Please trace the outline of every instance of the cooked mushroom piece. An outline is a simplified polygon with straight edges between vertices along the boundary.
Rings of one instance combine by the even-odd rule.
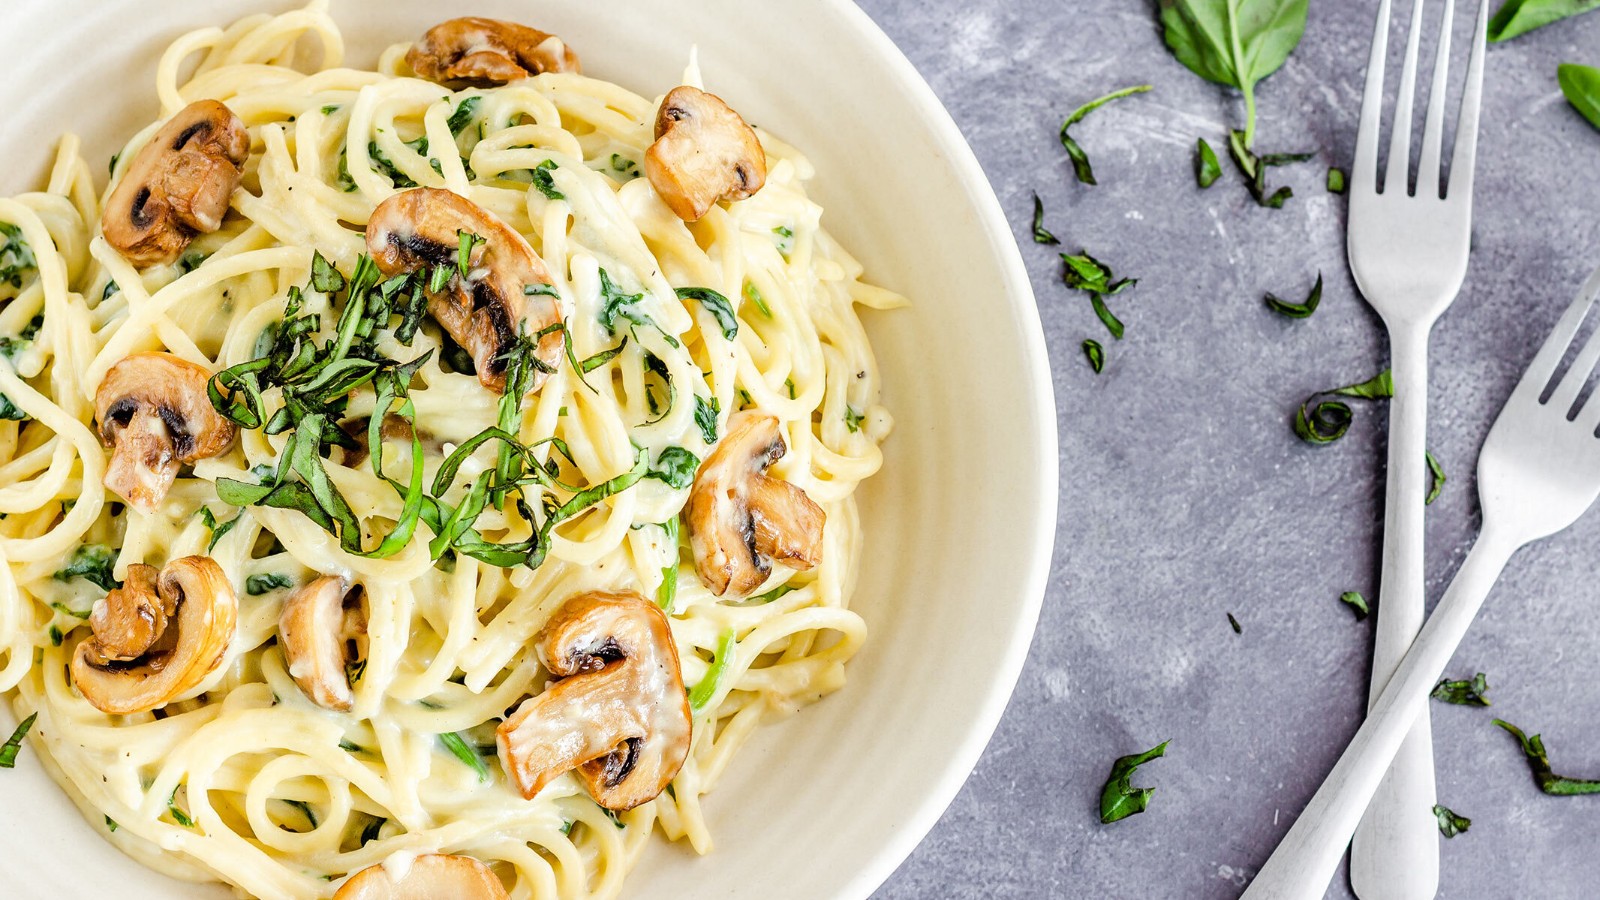
[[[548,268],[523,237],[492,213],[451,191],[432,188],[417,188],[390,196],[375,208],[366,228],[367,249],[386,277],[427,268],[449,272],[442,290],[428,292],[429,311],[447,333],[471,353],[480,382],[493,392],[504,393],[507,367],[506,351],[512,347],[522,326],[530,336],[562,321],[556,298],[547,294],[527,295],[525,288],[552,283]],[[564,337],[558,330],[539,338],[530,390],[536,390],[561,358]],[[466,276],[460,273],[458,256],[463,233],[483,239],[473,244]]]
[[[429,854],[418,856],[407,865],[388,863],[369,866],[349,878],[333,896],[333,900],[489,900],[506,900],[508,895],[501,882],[485,864],[471,857],[456,855]]]
[[[767,173],[765,153],[755,134],[742,118],[717,96],[689,86],[679,86],[667,94],[658,110],[654,130],[655,140],[645,154],[645,171],[652,186],[673,213],[685,221],[698,221],[720,200],[740,200],[750,197],[762,188]]]
[[[89,621],[94,633],[78,645],[69,667],[79,692],[102,713],[123,715],[148,711],[165,705],[198,686],[220,663],[234,635],[238,601],[222,568],[208,556],[190,556],[171,561],[159,571],[145,564],[130,564],[124,586],[110,592],[95,608]]]
[[[174,482],[179,466],[218,455],[228,448],[235,435],[234,425],[215,411],[207,396],[208,371],[171,354],[152,351],[132,354],[114,365],[107,373],[95,395],[96,416],[102,441],[113,449],[103,483],[133,507],[147,514],[153,513]]]
[[[279,619],[279,639],[291,677],[310,700],[323,708],[344,712],[352,708],[354,698],[347,668],[365,658],[366,648],[367,616],[360,585],[353,587],[342,577],[326,574],[295,590],[285,603]]]
[[[567,600],[535,639],[542,663],[559,680],[539,695],[529,698],[496,729],[500,761],[525,798],[531,799],[551,780],[574,768],[597,803],[616,812],[631,809],[656,797],[679,771],[689,751],[692,722],[676,649],[666,617],[660,608],[635,593],[590,592]]]
[[[406,53],[406,62],[419,77],[443,84],[485,86],[503,84],[545,72],[581,72],[578,56],[557,36],[517,23],[478,17],[462,17],[443,22],[431,28]]]
[[[121,181],[111,193],[102,214],[101,229],[108,243],[138,267],[175,260],[196,234],[218,230],[233,191],[239,184],[251,142],[243,122],[225,105],[214,100],[198,100],[186,106],[164,124],[130,162]]]
[[[698,469],[684,513],[699,578],[715,595],[746,595],[767,580],[773,560],[800,571],[812,569],[821,559],[825,512],[797,486],[765,474],[768,467],[788,452],[776,417],[751,410],[730,417],[724,438]]]

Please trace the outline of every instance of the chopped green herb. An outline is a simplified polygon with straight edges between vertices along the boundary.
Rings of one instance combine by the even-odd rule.
[[[1429,695],[1446,703],[1486,707],[1492,705],[1486,696],[1488,688],[1485,674],[1480,672],[1470,680],[1453,681],[1441,680]]]
[[[1137,279],[1127,278],[1117,279],[1109,268],[1086,252],[1077,255],[1060,254],[1064,264],[1063,281],[1070,288],[1089,293],[1092,307],[1113,337],[1120,340],[1124,331],[1123,325],[1104,303],[1104,297],[1117,294],[1137,283]]]
[[[1370,610],[1368,603],[1361,593],[1353,591],[1341,593],[1340,600],[1351,608],[1358,621],[1363,620],[1368,617]]]
[[[269,573],[248,576],[246,580],[246,590],[249,595],[257,596],[268,593],[274,590],[291,587],[295,584],[294,580],[288,575],[280,573]]]
[[[1219,160],[1211,146],[1203,138],[1197,139],[1195,163],[1195,174],[1198,187],[1202,189],[1209,188],[1222,175]]]
[[[1230,611],[1227,615],[1227,619],[1230,625],[1236,634],[1242,634],[1242,628],[1240,624],[1233,614]]]
[[[105,825],[110,833],[115,833],[119,827],[118,823],[108,815],[104,816]]]
[[[486,239],[476,234],[462,230],[458,230],[457,272],[462,279],[466,279],[471,269],[471,257],[473,248],[480,244],[486,243]]]
[[[14,287],[21,288],[26,273],[37,270],[37,261],[19,226],[6,222],[0,222],[0,284],[8,283]]]
[[[853,407],[847,405],[844,419],[849,433],[856,433],[860,431],[861,423],[864,419],[865,415],[856,411]]]
[[[486,782],[490,780],[490,773],[481,756],[469,746],[461,734],[454,732],[446,732],[439,735],[440,742],[459,760],[476,771],[480,782]]]
[[[1289,318],[1300,319],[1309,318],[1316,310],[1320,302],[1323,289],[1323,278],[1319,271],[1315,284],[1304,301],[1300,303],[1292,303],[1281,299],[1269,292],[1265,296],[1266,305],[1274,311]]]
[[[1552,773],[1541,735],[1525,736],[1522,730],[1502,720],[1495,719],[1491,721],[1517,738],[1530,765],[1535,781],[1544,793],[1557,796],[1570,796],[1600,793],[1600,781],[1569,778]]]
[[[195,823],[188,813],[176,805],[176,792],[182,785],[175,785],[172,794],[169,795],[168,808],[175,822],[179,825],[186,828],[193,828]]]
[[[64,568],[54,573],[54,580],[66,581],[74,577],[80,577],[109,592],[122,585],[112,576],[116,553],[112,548],[98,544],[84,544],[75,549]]]
[[[1348,405],[1340,401],[1323,399],[1324,395],[1345,396],[1370,400],[1388,399],[1394,395],[1391,371],[1386,369],[1369,380],[1313,395],[1299,406],[1294,422],[1294,431],[1301,439],[1313,444],[1328,444],[1342,437],[1353,420],[1353,413]]]
[[[1090,113],[1107,103],[1123,98],[1152,90],[1152,86],[1147,84],[1128,87],[1110,93],[1090,101],[1077,109],[1063,122],[1059,136],[1062,144],[1072,162],[1075,174],[1079,182],[1091,185],[1097,184],[1087,155],[1069,134],[1069,129],[1082,120]]]
[[[50,602],[49,607],[57,612],[67,616],[79,619],[87,619],[91,615],[90,611],[82,611],[71,609],[64,604],[59,602]]]
[[[1082,349],[1086,359],[1095,373],[1102,373],[1104,365],[1104,351],[1102,346],[1099,342],[1092,339],[1085,339],[1082,343]]]
[[[1433,811],[1437,819],[1440,832],[1446,838],[1453,838],[1459,834],[1464,833],[1470,828],[1471,820],[1465,817],[1460,816],[1442,805],[1434,805]]]
[[[1120,757],[1114,761],[1110,774],[1103,788],[1100,803],[1100,819],[1103,824],[1108,824],[1145,811],[1154,788],[1135,788],[1131,786],[1131,778],[1140,766],[1164,755],[1169,742],[1165,741],[1150,750],[1138,754]]]
[[[1600,0],[1506,0],[1489,21],[1487,31],[1489,42],[1503,42],[1544,26],[1600,7]]]
[[[214,515],[208,507],[201,506],[200,511],[201,520],[212,533],[207,545],[206,551],[208,555],[220,540],[239,523],[241,516],[237,515],[225,523],[218,524]]]
[[[777,226],[772,229],[772,233],[778,237],[777,248],[782,256],[787,260],[794,248],[794,233],[792,229],[786,226]]]
[[[1343,194],[1346,190],[1346,174],[1342,169],[1335,167],[1330,167],[1327,172],[1326,181],[1327,190],[1331,193],[1338,194]]]
[[[725,296],[714,290],[702,287],[685,287],[674,290],[680,299],[693,299],[698,301],[716,320],[725,339],[731,341],[736,338],[738,331],[738,323],[733,307]]]
[[[1281,186],[1275,191],[1269,192],[1266,180],[1268,168],[1307,161],[1313,158],[1315,154],[1305,153],[1285,153],[1257,155],[1250,149],[1244,132],[1235,130],[1230,133],[1229,150],[1231,158],[1241,173],[1245,176],[1250,193],[1260,206],[1278,209],[1294,194],[1289,186]]]
[[[706,674],[689,693],[689,703],[693,714],[699,714],[709,703],[716,693],[724,676],[735,645],[735,632],[731,627],[720,636],[713,660]]]
[[[688,488],[693,480],[700,461],[695,455],[683,447],[671,446],[663,450],[654,466],[644,477],[657,479],[676,489],[682,490]]]
[[[110,157],[108,165],[108,176],[114,176],[116,168],[122,154],[122,151],[117,151]]]
[[[383,826],[388,822],[387,818],[377,817],[371,817],[365,826],[364,826],[359,838],[360,845],[364,846],[374,840],[379,839]]]
[[[771,318],[772,314],[758,288],[752,283],[747,283],[744,288],[744,293],[765,317]]]
[[[1034,206],[1033,210],[1032,229],[1033,238],[1036,243],[1051,245],[1060,244],[1059,239],[1046,229],[1043,224],[1044,209],[1042,201],[1036,192],[1032,195]]]
[[[718,431],[718,417],[720,410],[719,401],[714,397],[706,398],[695,394],[695,404],[694,419],[706,444],[716,443]]]
[[[482,96],[475,95],[463,98],[447,119],[447,126],[453,135],[458,136],[469,126],[476,116],[477,110],[482,101]]]
[[[37,720],[38,713],[34,712],[21,721],[4,745],[0,745],[0,768],[14,768],[24,739]]]
[[[532,184],[547,198],[551,200],[562,200],[566,199],[564,194],[558,190],[555,186],[551,172],[559,166],[551,159],[545,159],[531,170]]]
[[[47,630],[47,634],[52,646],[58,647],[62,645],[64,638],[63,632],[55,625],[51,623]]]
[[[670,556],[669,564],[662,568],[662,582],[658,590],[657,597],[658,605],[670,616],[675,603],[680,555],[680,529],[678,517],[675,515],[662,524],[665,534],[665,540]]]
[[[333,114],[341,108],[338,104],[329,104],[321,107],[321,113],[325,116]]]
[[[1426,452],[1426,460],[1429,467],[1432,479],[1432,485],[1425,501],[1425,505],[1430,505],[1439,497],[1447,480],[1446,475],[1441,465],[1431,452]]]
[[[610,166],[612,170],[620,174],[630,177],[637,177],[638,173],[638,165],[635,160],[613,153],[610,158]]]
[[[282,802],[294,808],[299,811],[309,824],[309,830],[315,830],[318,825],[318,820],[314,811],[306,801],[284,799]]]

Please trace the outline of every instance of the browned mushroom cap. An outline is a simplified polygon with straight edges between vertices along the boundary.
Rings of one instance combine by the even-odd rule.
[[[172,261],[196,234],[218,230],[234,189],[238,186],[251,141],[242,121],[223,103],[203,99],[186,106],[161,127],[129,164],[125,174],[108,199],[102,215],[101,228],[108,242],[132,263],[140,266]]]
[[[132,506],[148,514],[153,512],[171,487],[180,465],[221,454],[233,440],[235,429],[232,423],[217,413],[209,401],[206,386],[210,374],[198,366],[165,352],[142,352],[129,355],[111,368],[95,394],[96,416],[102,441],[114,449],[103,483]]]
[[[542,663],[560,681],[528,700],[496,730],[500,760],[525,798],[532,799],[550,780],[574,768],[596,802],[613,811],[629,810],[656,797],[679,771],[690,747],[692,721],[676,650],[666,616],[659,607],[635,593],[592,592],[569,599],[543,628],[537,644]]]
[[[443,84],[487,86],[506,83],[545,72],[581,72],[578,56],[556,36],[521,24],[479,17],[464,17],[449,20],[433,27],[407,52],[406,62],[418,76]]]
[[[322,576],[299,588],[286,601],[279,619],[280,641],[290,675],[308,698],[321,707],[337,711],[349,711],[354,704],[347,666],[366,657],[367,614],[362,602],[363,592],[360,586],[351,587],[341,576]]]
[[[334,895],[333,900],[469,900],[506,900],[508,895],[499,879],[482,862],[467,856],[430,854],[417,857],[396,876],[384,865],[374,865],[355,873]]]
[[[89,620],[95,634],[79,643],[70,666],[74,684],[90,703],[107,714],[130,714],[159,708],[197,686],[220,663],[235,632],[237,599],[222,568],[208,556],[191,556],[171,561],[159,572],[141,564],[130,565],[124,586],[111,592]]]
[[[766,475],[767,468],[785,455],[787,449],[775,417],[751,410],[730,417],[724,438],[698,469],[686,507],[685,519],[698,573],[703,583],[716,595],[749,593],[766,581],[773,560],[803,572],[820,563],[825,512],[797,486]]]
[[[380,270],[388,276],[430,267],[450,272],[445,288],[428,294],[430,312],[448,334],[472,354],[480,383],[497,394],[505,391],[506,356],[523,324],[527,334],[534,334],[562,320],[555,298],[544,294],[527,296],[526,287],[551,284],[549,270],[520,234],[487,210],[450,191],[432,188],[417,188],[390,196],[373,211],[366,229],[368,250]],[[551,371],[561,358],[564,337],[556,330],[540,338],[536,358]],[[462,277],[457,263],[462,232],[484,239],[472,248],[467,276]],[[529,390],[536,390],[545,379],[545,371],[536,368]]]
[[[717,96],[689,86],[679,86],[666,95],[658,111],[655,126],[655,140],[646,153],[645,170],[650,183],[672,212],[685,221],[699,220],[719,200],[740,200],[750,197],[763,187],[767,171],[765,154],[754,132],[737,113]]]

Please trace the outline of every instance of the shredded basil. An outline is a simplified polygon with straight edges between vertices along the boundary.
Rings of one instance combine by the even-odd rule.
[[[787,260],[794,250],[794,233],[792,229],[786,226],[777,226],[772,229],[772,233],[777,237],[776,246],[781,255]]]
[[[283,799],[281,802],[298,810],[309,824],[309,830],[314,830],[318,827],[319,821],[313,809],[306,801]]]
[[[1202,138],[1197,139],[1195,163],[1195,173],[1198,186],[1202,189],[1209,188],[1221,176],[1221,168],[1218,158],[1209,143]]]
[[[1488,689],[1485,673],[1479,672],[1472,679],[1456,681],[1440,680],[1429,696],[1447,703],[1472,706],[1489,707],[1491,703],[1486,696]]]
[[[678,490],[687,489],[692,482],[700,462],[695,455],[683,447],[672,446],[664,449],[645,477],[659,480]]]
[[[1313,444],[1328,444],[1342,437],[1353,420],[1353,414],[1349,405],[1340,401],[1324,399],[1325,394],[1371,400],[1387,399],[1393,396],[1392,376],[1389,370],[1384,370],[1369,380],[1313,395],[1299,406],[1294,422],[1294,431],[1301,439]]]
[[[364,826],[359,838],[359,845],[364,846],[374,840],[379,839],[383,827],[389,819],[381,817],[371,817],[367,824]]]
[[[175,822],[179,825],[186,828],[194,828],[195,822],[186,811],[177,806],[176,801],[176,792],[182,785],[174,785],[173,792],[169,795],[168,808]]]
[[[1152,90],[1152,86],[1147,84],[1128,87],[1117,90],[1090,101],[1077,109],[1065,120],[1060,130],[1059,138],[1072,163],[1077,181],[1090,185],[1097,184],[1087,155],[1069,133],[1071,127],[1081,121],[1090,113],[1108,103],[1123,98]]]
[[[119,588],[122,584],[114,578],[113,573],[116,553],[112,548],[98,544],[84,544],[75,549],[64,568],[54,573],[54,580],[66,581],[74,577],[80,577],[104,590],[109,591]]]
[[[689,703],[693,714],[698,715],[706,707],[717,692],[720,684],[726,674],[727,666],[735,645],[735,631],[729,627],[720,637],[713,660],[706,674],[689,693]]]
[[[21,721],[4,745],[0,747],[0,768],[14,768],[24,739],[37,720],[38,713],[34,712]]]
[[[1032,234],[1035,242],[1041,244],[1051,245],[1060,244],[1059,239],[1046,229],[1043,224],[1044,209],[1042,201],[1035,191],[1033,198]]]
[[[475,119],[478,108],[482,101],[482,96],[474,95],[462,99],[448,118],[446,124],[453,135],[458,137],[471,123]]]
[[[27,273],[37,270],[37,261],[19,226],[5,222],[0,222],[0,284],[9,283],[12,287],[20,288]]]
[[[565,200],[565,195],[556,188],[551,173],[558,166],[552,159],[546,159],[531,170],[532,184],[547,198],[551,200]]]
[[[490,773],[481,756],[473,749],[467,743],[460,733],[453,732],[439,733],[439,738],[442,744],[459,760],[476,771],[479,782],[488,782],[490,778]]]
[[[657,593],[657,603],[669,617],[672,613],[676,595],[680,557],[680,533],[679,518],[675,515],[662,524],[665,534],[665,540],[671,558],[668,565],[662,568],[662,581]]]
[[[853,407],[847,405],[844,418],[847,428],[850,433],[855,433],[859,432],[861,428],[861,424],[865,417],[864,413],[857,412]]]
[[[719,401],[714,397],[706,398],[696,394],[695,399],[695,405],[694,418],[704,440],[708,445],[716,443],[718,432],[718,415],[720,411]]]
[[[218,524],[214,515],[209,508],[202,506],[200,510],[201,519],[211,533],[206,549],[207,555],[211,552],[219,541],[238,524],[241,516],[237,515],[225,523]]]
[[[1430,505],[1439,497],[1447,480],[1446,475],[1441,465],[1431,452],[1426,452],[1426,460],[1430,470],[1432,481],[1432,485],[1425,501],[1425,505]]]
[[[476,234],[463,230],[458,230],[457,271],[462,279],[466,279],[471,269],[471,254],[474,247],[480,244],[486,243],[486,239]]]
[[[765,317],[771,318],[772,314],[765,301],[763,296],[757,287],[752,283],[747,283],[744,288],[744,293]]]
[[[1351,591],[1340,594],[1340,600],[1351,608],[1358,621],[1363,620],[1368,617],[1370,610],[1368,603],[1362,594],[1358,592]]]
[[[750,597],[747,601],[749,605],[763,605],[774,601],[790,593],[797,591],[800,587],[786,583],[761,594]]]
[[[1228,622],[1236,634],[1242,634],[1242,628],[1240,624],[1233,614],[1230,612],[1226,614]]]
[[[677,296],[682,299],[696,299],[715,318],[725,339],[731,341],[738,336],[738,324],[734,309],[726,297],[713,289],[701,287],[685,287],[676,289]]]
[[[1137,754],[1120,757],[1114,761],[1110,774],[1103,788],[1100,803],[1100,819],[1103,824],[1108,824],[1145,811],[1154,788],[1135,788],[1131,786],[1131,778],[1140,766],[1164,755],[1169,742],[1164,741],[1150,750]]]
[[[613,171],[631,178],[638,176],[638,165],[636,161],[612,152],[610,159],[610,166]]]
[[[1104,365],[1104,351],[1102,346],[1099,342],[1092,339],[1085,339],[1082,343],[1082,349],[1088,363],[1096,374],[1102,373]]]
[[[1304,301],[1297,303],[1286,302],[1270,292],[1265,295],[1265,304],[1274,311],[1289,318],[1300,319],[1309,318],[1317,310],[1323,291],[1323,277],[1319,270],[1315,284]]]
[[[1446,838],[1452,838],[1467,831],[1471,825],[1471,819],[1458,815],[1446,807],[1435,804],[1432,809],[1437,819],[1440,832]]]
[[[268,573],[248,576],[246,580],[246,590],[249,595],[258,596],[275,590],[292,587],[295,583],[291,577],[282,573]]]
[[[1326,181],[1326,187],[1329,192],[1336,194],[1343,194],[1346,190],[1346,174],[1342,169],[1335,167],[1330,167],[1327,172]]]
[[[1541,735],[1537,734],[1528,737],[1519,728],[1499,719],[1493,719],[1493,724],[1502,728],[1517,738],[1530,765],[1535,782],[1544,793],[1557,796],[1573,796],[1600,793],[1600,780],[1575,779],[1557,775],[1552,772]]]
[[[115,833],[119,827],[118,823],[108,815],[104,815],[104,819],[105,825],[110,833]]]
[[[1115,339],[1122,339],[1124,327],[1103,301],[1105,297],[1115,295],[1137,284],[1137,279],[1129,278],[1118,279],[1110,269],[1085,251],[1079,255],[1061,254],[1063,264],[1063,281],[1069,288],[1089,293],[1093,309]]]

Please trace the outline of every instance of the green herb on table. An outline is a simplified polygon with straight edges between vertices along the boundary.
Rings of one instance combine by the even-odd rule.
[[[1233,614],[1230,611],[1227,615],[1227,619],[1230,625],[1236,634],[1242,634],[1242,628],[1240,624]]]
[[[1150,750],[1138,754],[1121,757],[1114,761],[1110,775],[1103,788],[1100,804],[1100,819],[1103,824],[1108,824],[1145,811],[1154,788],[1135,788],[1131,786],[1131,778],[1141,765],[1163,756],[1169,742],[1165,741]]]
[[[1370,614],[1370,609],[1367,601],[1361,593],[1353,591],[1341,593],[1340,600],[1351,608],[1358,621],[1363,620]]]
[[[1569,103],[1595,127],[1600,129],[1600,68],[1568,63],[1563,63],[1558,68],[1558,83]]]
[[[1471,825],[1471,820],[1455,813],[1442,805],[1435,805],[1432,810],[1437,819],[1440,832],[1446,838],[1453,838],[1459,834],[1467,832]]]
[[[1335,167],[1330,167],[1327,172],[1326,185],[1328,192],[1336,194],[1343,194],[1346,190],[1346,174],[1342,169]]]
[[[1269,292],[1265,296],[1265,304],[1274,311],[1289,318],[1302,319],[1310,317],[1316,310],[1320,302],[1323,290],[1323,277],[1319,271],[1315,284],[1304,301],[1299,303],[1292,303],[1281,299]]]
[[[1035,243],[1050,245],[1059,244],[1059,239],[1046,229],[1043,224],[1044,209],[1042,201],[1037,193],[1033,193],[1033,204],[1032,233]]]
[[[290,576],[282,573],[267,573],[248,576],[246,580],[246,591],[248,595],[257,596],[276,590],[293,586],[295,582]]]
[[[1086,359],[1095,373],[1102,373],[1104,365],[1104,351],[1102,346],[1099,342],[1092,339],[1085,339],[1082,344],[1082,349]]]
[[[1492,705],[1486,696],[1488,689],[1485,673],[1479,672],[1472,679],[1454,681],[1440,680],[1429,696],[1450,704],[1486,707]]]
[[[1208,142],[1201,138],[1197,140],[1195,163],[1195,170],[1196,180],[1199,188],[1204,189],[1209,188],[1221,176],[1221,170],[1218,158]]]
[[[1251,186],[1251,193],[1262,206],[1280,207],[1292,194],[1287,187],[1268,193],[1264,179],[1267,167],[1297,160],[1299,155],[1256,156],[1253,151],[1257,128],[1256,85],[1281,67],[1300,42],[1306,23],[1308,0],[1158,0],[1165,42],[1175,57],[1191,71],[1212,82],[1240,89],[1245,103],[1245,127],[1230,134],[1230,154]]]
[[[1093,309],[1115,339],[1121,339],[1124,332],[1123,323],[1109,310],[1103,298],[1118,294],[1137,283],[1137,279],[1129,278],[1117,279],[1112,271],[1085,251],[1079,255],[1061,254],[1064,265],[1063,280],[1067,287],[1089,293]]]
[[[27,717],[19,724],[10,737],[0,748],[0,768],[14,768],[17,757],[25,737],[37,720],[38,715],[36,711]]]
[[[1503,42],[1544,26],[1591,10],[1600,9],[1600,0],[1506,0],[1489,21],[1487,31],[1489,42]]]
[[[471,748],[460,734],[455,732],[446,732],[438,735],[441,742],[456,758],[476,772],[480,782],[489,782],[491,775],[482,758],[475,750]]]
[[[1353,413],[1349,405],[1341,401],[1324,399],[1329,396],[1341,396],[1370,400],[1387,399],[1393,396],[1392,374],[1387,369],[1369,380],[1313,395],[1300,405],[1293,424],[1296,435],[1307,442],[1320,445],[1336,441],[1344,435],[1353,420]]]
[[[1493,724],[1502,728],[1517,738],[1529,762],[1535,782],[1544,793],[1556,796],[1574,796],[1600,793],[1600,781],[1569,778],[1553,774],[1541,735],[1525,736],[1522,730],[1502,720],[1494,719]]]
[[[1090,113],[1107,103],[1123,98],[1152,90],[1152,85],[1139,85],[1118,90],[1092,100],[1075,110],[1064,122],[1060,131],[1060,140],[1072,162],[1077,179],[1082,183],[1092,185],[1097,184],[1087,155],[1069,134],[1069,129],[1082,120]]]
[[[1431,505],[1441,494],[1447,479],[1446,475],[1441,465],[1430,451],[1426,453],[1426,460],[1431,473],[1432,483],[1430,490],[1425,500],[1425,505]]]

